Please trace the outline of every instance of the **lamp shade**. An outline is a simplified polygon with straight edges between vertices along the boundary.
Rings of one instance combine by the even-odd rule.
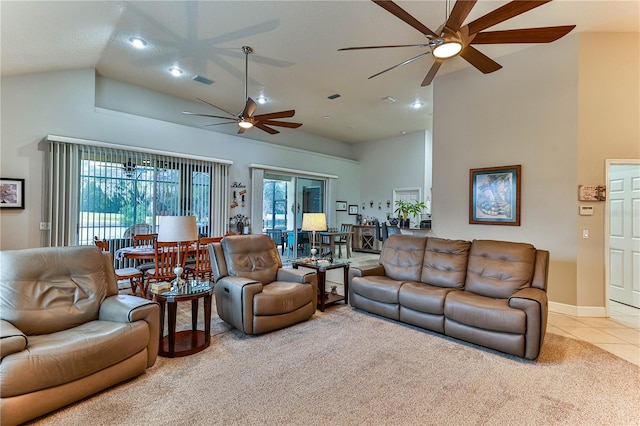
[[[327,224],[326,217],[325,213],[303,213],[302,226],[302,231],[325,231],[327,228]]]
[[[157,239],[160,242],[180,242],[197,240],[198,236],[196,220],[196,216],[161,216],[159,222],[159,229]]]

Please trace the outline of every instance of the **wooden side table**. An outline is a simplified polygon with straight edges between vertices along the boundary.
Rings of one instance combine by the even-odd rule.
[[[211,309],[213,289],[209,284],[189,287],[182,293],[165,292],[159,293],[152,293],[160,305],[160,323],[161,329],[158,355],[169,358],[187,356],[201,351],[210,345],[210,337]],[[177,302],[191,301],[192,308],[191,313],[192,325],[191,330],[184,330],[176,333]],[[204,299],[204,330],[197,330],[198,306],[199,299]],[[168,305],[168,331],[164,336],[164,317]]]
[[[324,312],[325,306],[337,303],[338,302],[344,300],[345,304],[348,304],[348,279],[349,261],[344,261],[336,260],[332,263],[325,261],[314,262],[310,260],[298,259],[293,262],[293,268],[303,267],[312,269],[317,272],[319,296],[318,304],[320,311]],[[326,292],[326,271],[339,268],[343,268],[344,296]]]

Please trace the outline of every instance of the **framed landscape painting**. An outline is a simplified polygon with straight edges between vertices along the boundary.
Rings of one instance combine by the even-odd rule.
[[[469,220],[470,224],[506,225],[520,226],[520,202],[521,180],[521,165],[470,169]]]
[[[0,208],[5,209],[24,209],[24,179],[8,178],[0,178]]]
[[[347,202],[345,201],[336,201],[336,211],[347,211]]]

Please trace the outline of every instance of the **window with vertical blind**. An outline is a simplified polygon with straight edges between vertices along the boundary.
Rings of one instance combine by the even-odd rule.
[[[112,250],[130,244],[131,233],[156,232],[160,216],[173,215],[192,215],[197,217],[198,231],[201,236],[211,236],[222,235],[226,221],[225,197],[217,193],[226,189],[228,178],[228,164],[149,152],[130,151],[109,146],[71,143],[50,140],[48,154],[49,173],[45,174],[49,210],[43,214],[51,221],[50,235],[46,245],[81,245],[92,244],[94,236],[110,240]]]

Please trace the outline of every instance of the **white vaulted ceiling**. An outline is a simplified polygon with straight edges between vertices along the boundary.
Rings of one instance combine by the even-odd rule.
[[[270,102],[258,107],[258,114],[288,109],[296,109],[295,118],[285,120],[304,123],[300,129],[283,129],[283,133],[302,131],[350,143],[389,137],[402,133],[430,129],[432,88],[419,86],[433,61],[430,55],[371,79],[367,77],[419,54],[428,48],[401,48],[338,52],[339,48],[355,46],[422,43],[426,39],[419,32],[370,1],[77,1],[4,1],[0,4],[1,24],[1,66],[2,76],[94,67],[98,75],[189,100],[200,98],[233,112],[241,110],[244,103],[244,56],[241,50],[242,45],[252,46],[254,53],[249,58],[249,97],[264,95]],[[576,24],[575,32],[640,32],[640,1],[587,1],[557,0],[493,27],[500,29]],[[397,1],[399,5],[434,31],[445,20],[447,1]],[[530,45],[478,46],[478,49],[499,63],[501,56],[526,48]],[[506,1],[479,0],[465,23],[504,5]],[[178,108],[176,114],[182,122],[195,126],[214,123],[215,119],[183,116]],[[438,76],[469,65],[460,57],[443,64]],[[253,129],[247,136],[277,143],[278,138]],[[128,40],[136,35],[148,41],[145,49],[135,50]],[[221,113],[202,103],[193,104],[192,112],[215,114]],[[215,131],[237,133],[236,125],[214,126]],[[181,68],[185,73],[177,79],[167,72],[172,65]],[[215,81],[209,86],[191,80],[196,74]],[[417,100],[424,102],[425,108],[414,109],[409,105]],[[396,103],[383,102],[387,96],[397,99]],[[326,98],[334,94],[343,95],[334,101]]]

